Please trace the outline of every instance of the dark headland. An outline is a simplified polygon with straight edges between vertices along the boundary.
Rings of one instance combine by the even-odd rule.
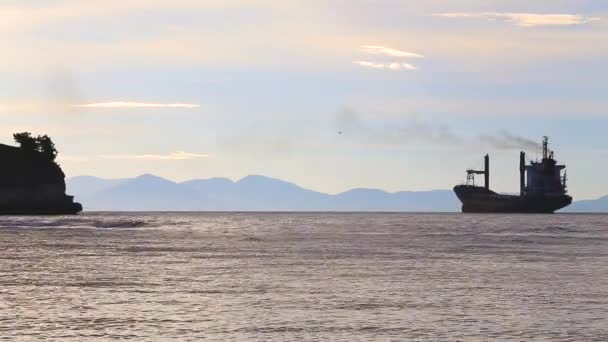
[[[65,175],[55,160],[57,152],[51,139],[47,136],[32,137],[30,133],[19,133],[14,135],[15,140],[20,146],[18,147],[0,144],[0,159],[2,163],[0,170],[0,215],[53,215],[76,214],[82,211],[82,204],[74,202],[73,197],[66,195]]]

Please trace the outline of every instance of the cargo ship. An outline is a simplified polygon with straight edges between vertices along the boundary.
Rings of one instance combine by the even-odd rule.
[[[549,144],[548,137],[544,137],[542,145],[542,161],[532,161],[527,165],[525,152],[520,152],[520,195],[514,195],[500,194],[490,190],[490,160],[489,155],[485,156],[484,170],[467,169],[467,179],[466,184],[455,186],[453,191],[462,203],[462,212],[467,213],[552,213],[571,204],[573,199],[567,192],[567,176],[564,165],[558,165],[554,157],[554,152],[549,150]],[[475,175],[484,175],[484,186],[475,186]]]

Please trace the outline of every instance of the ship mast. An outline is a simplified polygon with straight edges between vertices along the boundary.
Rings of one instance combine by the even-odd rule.
[[[542,148],[543,146],[543,159],[553,159],[554,157],[554,152],[549,150],[549,138],[548,136],[544,136],[543,139]]]
[[[476,174],[480,175],[484,175],[484,188],[489,191],[490,185],[490,164],[489,155],[484,156],[484,170],[482,171],[478,170],[470,169],[467,170],[467,183],[465,184],[473,186],[475,185],[475,176]]]
[[[526,186],[526,182],[525,178],[526,176],[525,172],[526,172],[525,152],[521,151],[520,154],[520,196],[524,196],[525,194]]]

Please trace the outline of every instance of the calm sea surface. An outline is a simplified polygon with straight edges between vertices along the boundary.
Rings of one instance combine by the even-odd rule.
[[[538,215],[388,214],[156,213],[106,213],[64,217],[0,217],[0,341],[201,341],[409,341],[413,340],[510,341],[608,341],[608,215]]]

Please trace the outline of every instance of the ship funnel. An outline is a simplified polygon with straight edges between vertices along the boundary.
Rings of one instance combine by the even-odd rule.
[[[489,190],[490,188],[490,162],[489,155],[486,155],[485,158],[485,168],[484,172],[485,180],[485,186],[486,190]]]
[[[523,196],[525,192],[525,163],[526,165],[525,158],[525,152],[521,151],[523,152],[520,152],[520,195]]]

